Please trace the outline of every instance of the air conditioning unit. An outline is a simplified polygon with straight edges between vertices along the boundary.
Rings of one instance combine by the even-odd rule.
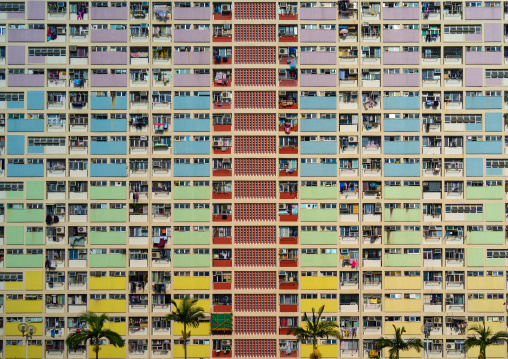
[[[77,45],[70,45],[69,47],[69,51],[77,51]]]
[[[69,184],[69,186],[73,187],[71,186],[76,186],[77,184],[78,183],[74,181],[70,181]]]
[[[440,324],[442,322],[442,318],[440,317],[434,317],[434,320],[433,320],[435,324]]]
[[[284,96],[286,95],[286,91],[279,91],[279,95]]]
[[[222,98],[228,98],[230,97],[230,93],[226,92],[222,92],[221,94]]]
[[[358,142],[358,136],[349,136],[348,139],[348,141],[354,143]]]
[[[231,163],[231,159],[229,158],[225,158],[225,160],[224,158],[222,162],[225,163]]]
[[[230,346],[231,344],[231,340],[225,339],[224,338],[221,342],[222,345],[225,346]]]
[[[375,206],[375,213],[377,214],[382,213],[382,207],[381,203],[376,203]]]
[[[159,161],[154,161],[153,164],[154,167],[160,167],[161,166],[161,162]]]
[[[160,252],[156,251],[158,252],[152,252],[152,259],[159,259],[160,257]]]
[[[279,48],[279,55],[288,55],[289,53],[289,49],[287,48]]]
[[[365,158],[361,161],[365,164],[370,164],[371,163],[371,159],[369,158]]]
[[[349,69],[349,73],[352,74],[357,74],[358,73],[358,69],[354,68],[353,69]]]
[[[444,4],[444,6],[452,6],[452,2],[450,1],[445,1]]]
[[[143,96],[147,96],[148,94],[148,92],[147,91],[144,91],[140,92],[140,95]]]
[[[427,24],[423,24],[422,27],[422,29],[429,29],[429,25]]]
[[[230,24],[225,24],[223,27],[225,30],[228,29],[230,29]]]
[[[56,210],[56,214],[64,214],[64,208],[57,208]]]
[[[216,147],[220,147],[221,145],[220,141],[213,141],[213,145],[211,146]]]
[[[449,343],[446,345],[446,349],[449,350],[455,350],[455,343]]]
[[[280,209],[285,210],[287,208],[285,204],[279,204],[279,210],[282,210]]]
[[[221,7],[222,12],[230,12],[231,10],[231,4],[222,4]]]
[[[85,233],[87,232],[87,228],[85,227],[78,227],[77,230],[78,233]]]
[[[64,234],[65,232],[65,227],[56,227],[56,232],[60,234]]]

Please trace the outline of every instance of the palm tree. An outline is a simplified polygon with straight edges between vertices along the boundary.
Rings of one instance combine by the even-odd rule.
[[[86,342],[90,340],[93,346],[93,350],[96,354],[96,359],[99,359],[100,340],[104,338],[108,339],[113,346],[122,348],[125,344],[125,342],[119,334],[109,329],[104,329],[104,323],[108,321],[109,317],[104,314],[98,315],[92,312],[85,312],[80,315],[78,319],[79,322],[86,321],[86,328],[70,334],[65,341],[70,349],[75,350],[81,344],[86,344]]]
[[[387,339],[382,337],[378,339],[376,344],[377,350],[381,350],[389,347],[389,359],[399,359],[399,355],[400,351],[404,351],[415,350],[419,353],[423,346],[421,339],[412,338],[405,340],[401,337],[406,331],[404,327],[398,328],[394,325],[393,325],[395,332],[393,339]]]
[[[184,342],[183,344],[184,350],[184,355],[185,359],[187,359],[187,339],[190,337],[191,333],[186,331],[188,325],[189,326],[196,329],[199,325],[199,320],[205,318],[204,313],[204,308],[196,306],[198,299],[191,299],[188,297],[184,297],[178,306],[175,300],[171,300],[171,302],[174,306],[176,311],[174,311],[166,316],[165,321],[172,321],[184,324],[183,325],[182,338]]]
[[[337,323],[332,321],[322,321],[321,318],[325,306],[324,305],[319,308],[319,310],[316,317],[315,308],[312,308],[312,319],[311,321],[305,312],[301,327],[294,327],[289,330],[288,333],[294,335],[300,343],[310,339],[312,340],[313,350],[311,355],[311,359],[318,359],[320,355],[317,345],[318,338],[325,338],[333,337],[340,340],[341,337],[337,329],[338,327]]]
[[[481,359],[486,359],[486,350],[488,346],[494,345],[501,341],[508,342],[508,333],[505,331],[499,331],[494,333],[490,327],[486,327],[484,321],[482,325],[477,324],[472,326],[469,330],[474,332],[474,336],[468,336],[464,344],[464,348],[466,352],[471,348],[478,346],[480,350],[478,358]]]

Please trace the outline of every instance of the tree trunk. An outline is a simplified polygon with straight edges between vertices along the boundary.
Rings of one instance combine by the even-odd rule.
[[[99,359],[99,349],[100,349],[99,345],[95,345],[96,357],[96,359]],[[98,341],[97,342],[98,344]]]
[[[184,358],[187,359],[187,336],[186,327],[186,323],[183,323],[183,329],[184,333],[183,338],[184,336]]]

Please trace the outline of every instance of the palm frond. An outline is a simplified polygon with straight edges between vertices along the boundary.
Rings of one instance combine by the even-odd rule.
[[[104,329],[101,334],[103,335],[101,336],[109,340],[110,344],[111,344],[116,347],[124,347],[125,343],[124,339],[117,333],[109,329]]]
[[[66,339],[66,343],[69,348],[73,350],[75,350],[80,344],[85,343],[90,339],[93,338],[91,334],[93,333],[88,330],[82,330],[79,332],[70,333]]]

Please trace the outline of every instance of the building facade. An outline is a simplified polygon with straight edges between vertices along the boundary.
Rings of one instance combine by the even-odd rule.
[[[217,1],[211,2],[135,1],[0,1],[0,260],[1,357],[24,358],[25,346],[17,326],[24,321],[38,328],[28,347],[29,358],[95,358],[89,347],[68,350],[63,339],[82,325],[77,318],[84,310],[110,314],[109,327],[126,337],[125,349],[102,343],[100,358],[183,358],[182,326],[162,320],[171,310],[170,300],[191,296],[205,309],[206,319],[191,334],[188,357],[309,358],[312,343],[296,343],[288,328],[301,323],[302,314],[325,304],[325,318],[338,321],[344,340],[320,340],[322,358],[376,358],[375,339],[393,334],[393,325],[406,328],[407,337],[419,337],[425,342],[425,351],[404,353],[405,358],[477,358],[478,350],[463,351],[467,329],[483,320],[495,330],[507,330],[507,266],[508,130],[508,48],[508,3],[496,1],[387,2],[342,0],[338,2]],[[505,358],[508,352],[505,344],[488,348],[488,357]]]

